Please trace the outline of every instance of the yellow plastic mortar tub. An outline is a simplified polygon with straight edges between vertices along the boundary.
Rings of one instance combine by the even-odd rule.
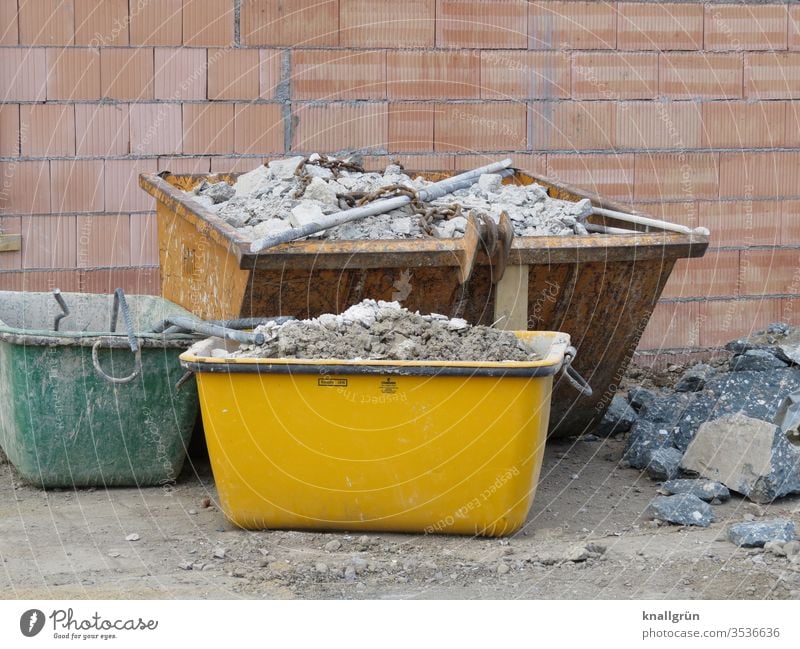
[[[211,351],[233,345],[215,337],[200,341],[179,357],[184,367],[196,373],[204,427],[214,477],[223,511],[234,524],[247,529],[281,528],[326,530],[419,532],[499,536],[511,534],[523,525],[536,490],[547,433],[553,377],[571,359],[570,336],[557,332],[514,332],[542,359],[528,362],[480,362],[374,361],[214,358]]]

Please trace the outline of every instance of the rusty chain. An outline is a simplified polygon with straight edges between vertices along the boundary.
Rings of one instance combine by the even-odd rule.
[[[293,198],[301,198],[313,178],[306,170],[306,165],[314,165],[331,170],[334,179],[338,179],[342,171],[348,171],[364,173],[365,169],[359,164],[352,162],[329,157],[321,153],[319,157],[312,160],[307,156],[297,168],[294,173],[298,181],[298,185],[293,194]]]

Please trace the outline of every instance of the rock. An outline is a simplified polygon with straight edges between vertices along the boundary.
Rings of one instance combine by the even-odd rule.
[[[315,571],[320,574],[325,574],[329,571],[328,565],[323,562],[316,562],[314,568],[315,566]]]
[[[132,542],[140,540],[140,535],[136,533],[129,533],[125,538],[126,541]]]
[[[794,540],[787,542],[783,545],[783,549],[787,557],[794,557],[800,555],[800,541]]]
[[[716,499],[723,501],[730,499],[730,490],[722,484],[714,481],[698,479],[677,479],[668,481],[661,485],[661,489],[671,495],[686,493],[691,494],[705,501],[712,501]]]
[[[777,556],[784,557],[788,556],[785,550],[785,542],[779,541],[769,541],[764,544],[764,551]]]
[[[449,221],[453,226],[456,232],[460,233],[464,233],[466,231],[467,223],[467,219],[463,217],[459,216],[451,219]]]
[[[700,363],[686,370],[675,386],[674,389],[678,392],[696,392],[704,389],[708,378],[716,374],[716,369],[706,364]]]
[[[333,540],[325,544],[324,549],[329,552],[334,552],[339,550],[342,546],[341,542],[337,540]]]
[[[336,205],[338,200],[335,192],[322,178],[314,177],[306,188],[302,198],[306,200],[315,200],[324,205]]]
[[[495,193],[499,192],[502,185],[502,177],[498,174],[482,174],[479,178],[478,185],[483,192],[490,193]]]
[[[226,358],[229,356],[229,352],[226,349],[216,348],[211,350],[211,357],[216,358]]]
[[[240,228],[246,225],[249,220],[250,220],[251,216],[248,212],[240,212],[238,213],[224,214],[223,217],[226,223],[230,225],[235,228]]]
[[[213,550],[212,556],[217,559],[223,559],[225,558],[227,553],[225,548],[218,547]]]
[[[734,356],[730,360],[730,367],[731,371],[769,371],[776,369],[785,368],[788,364],[778,358],[773,354],[767,350],[753,349]]]
[[[679,494],[671,496],[660,496],[651,501],[648,510],[652,517],[670,523],[682,525],[692,525],[706,527],[714,520],[714,515],[710,505],[691,494]]]
[[[122,555],[119,551],[115,550],[111,550],[106,554],[111,558],[118,558]]]
[[[329,180],[333,178],[333,174],[332,170],[318,165],[310,164],[305,164],[304,169],[305,173],[312,177],[320,178],[324,180]]]
[[[393,219],[391,223],[391,230],[397,234],[406,235],[411,234],[412,230],[412,219],[406,216]]]
[[[289,221],[276,218],[271,218],[254,225],[252,231],[254,238],[259,238],[268,236],[287,229],[291,229],[292,225]]]
[[[179,562],[178,566],[181,570],[185,570],[187,571],[192,570],[193,566],[193,562],[189,561]]]
[[[634,468],[641,469],[646,468],[654,451],[663,448],[672,447],[673,436],[671,431],[652,422],[639,420],[629,433],[626,443],[626,448],[622,459]]]
[[[299,228],[313,222],[319,223],[324,216],[322,209],[319,203],[311,201],[303,201],[293,208],[290,213],[289,220],[291,224],[294,228]]]
[[[292,178],[300,165],[304,160],[304,156],[296,156],[291,158],[271,161],[267,165],[273,176],[278,179],[283,180],[288,180]]]
[[[599,556],[605,554],[607,547],[599,543],[595,542],[589,542],[585,547],[587,551],[593,555]]]
[[[356,569],[352,566],[347,566],[344,571],[344,577],[345,581],[351,582],[355,581],[357,576]]]
[[[795,524],[787,519],[774,519],[770,521],[748,522],[734,524],[728,528],[728,537],[731,542],[739,546],[748,547],[760,547],[771,541],[789,542],[795,540]]]
[[[510,567],[505,563],[500,563],[497,567],[496,571],[498,575],[502,575],[506,574],[510,571]]]
[[[614,434],[630,431],[637,418],[637,414],[630,406],[623,397],[615,394],[603,418],[593,432],[600,437],[608,437]]]
[[[564,561],[577,563],[585,561],[593,556],[585,546],[574,546],[566,551],[563,558]]]
[[[644,388],[638,387],[637,388],[630,390],[627,396],[628,402],[631,408],[638,414],[647,406],[651,404],[660,397],[658,394]]]
[[[234,187],[223,181],[220,182],[208,184],[200,190],[200,194],[208,197],[212,200],[213,204],[218,204],[229,200],[235,195],[236,191]]]
[[[679,474],[682,454],[679,450],[673,447],[663,447],[655,450],[650,453],[646,466],[646,470],[649,476],[656,480],[670,480]]]
[[[272,179],[272,174],[269,168],[265,165],[261,165],[253,170],[240,175],[237,179],[234,188],[235,196],[246,196],[251,194],[260,189],[267,187],[270,183]]]
[[[190,515],[197,515],[197,510],[193,509],[189,509],[187,513]]]
[[[737,414],[723,417],[702,425],[697,434],[689,445],[681,463],[682,469],[718,482],[758,503],[768,503],[780,497],[800,491],[800,448],[791,444],[776,425]]]

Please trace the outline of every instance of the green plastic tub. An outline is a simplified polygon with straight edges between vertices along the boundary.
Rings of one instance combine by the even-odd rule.
[[[170,483],[179,476],[199,407],[194,377],[175,387],[184,374],[177,356],[190,345],[190,336],[142,333],[167,316],[192,316],[186,310],[160,297],[127,295],[131,327],[141,352],[132,353],[122,312],[114,333],[111,329],[114,295],[62,293],[70,314],[60,319],[57,332],[55,320],[62,310],[52,293],[0,292],[0,446],[23,479],[42,487],[105,486],[150,486]]]

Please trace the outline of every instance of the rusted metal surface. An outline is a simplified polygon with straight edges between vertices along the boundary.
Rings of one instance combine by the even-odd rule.
[[[476,231],[459,240],[298,241],[256,254],[249,253],[249,242],[214,214],[188,199],[177,188],[188,189],[206,176],[141,176],[140,185],[157,199],[163,296],[208,319],[273,315],[289,315],[305,318],[342,310],[364,298],[397,300],[410,309],[463,317],[475,324],[494,323],[496,284],[504,265],[528,265],[528,329],[567,331],[579,351],[574,365],[590,382],[595,392],[591,398],[581,397],[563,380],[557,380],[552,404],[551,435],[568,436],[590,431],[606,410],[677,258],[703,256],[709,237],[654,231],[622,235],[595,234],[581,237],[514,237],[505,264],[487,254]],[[620,205],[565,185],[519,172],[508,181],[523,184],[538,182],[547,187],[551,196],[572,200],[588,197],[598,207],[630,212]],[[593,215],[593,223],[634,229],[630,225]],[[430,180],[441,179],[449,174],[423,173]],[[217,177],[232,181],[236,175]]]

